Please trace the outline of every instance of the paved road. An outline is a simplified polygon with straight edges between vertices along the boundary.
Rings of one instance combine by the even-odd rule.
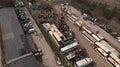
[[[0,9],[0,21],[2,30],[3,44],[4,44],[5,56],[6,60],[4,61],[8,61],[19,56],[20,56],[19,51],[22,49],[24,49],[23,43],[21,39],[21,36],[24,35],[24,34],[19,22],[18,21],[17,17],[15,13],[14,8],[10,7],[8,7]],[[17,62],[10,65],[9,67],[38,67],[38,65],[36,59],[33,57],[27,57],[29,58],[25,58]]]

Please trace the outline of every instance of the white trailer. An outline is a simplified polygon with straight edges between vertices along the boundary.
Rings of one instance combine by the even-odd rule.
[[[98,43],[101,39],[94,34],[92,34],[92,37],[98,41]]]
[[[66,15],[68,20],[73,23],[76,21],[76,20],[71,17],[70,15]]]
[[[87,38],[84,34],[82,34],[83,38],[84,36],[86,40],[87,39],[91,44],[94,44],[94,42],[89,39],[88,40],[88,36]]]
[[[78,47],[78,43],[76,42],[73,43],[62,48],[60,50],[63,54],[67,53],[73,50]]]
[[[100,41],[101,45],[102,44],[110,50],[111,52],[112,53],[118,56],[120,54],[117,50],[110,46],[111,45],[104,40]]]
[[[120,65],[120,58],[118,58],[115,54],[111,53],[110,56],[112,58]]]
[[[93,59],[92,61],[92,58],[85,58],[81,60],[76,62],[77,67],[83,67],[89,65],[91,62],[92,64]]]
[[[83,25],[82,29],[86,31],[87,33],[92,34],[92,32],[85,27]]]
[[[108,55],[105,51],[100,48],[97,48],[97,51],[105,57],[108,57]]]
[[[82,34],[86,36],[89,40],[90,41],[92,41],[94,43],[97,41],[89,34],[85,31],[82,31]]]
[[[102,35],[98,34],[97,35],[102,41],[104,38]]]
[[[58,36],[56,32],[53,32],[53,35],[58,42],[62,41],[62,39]]]
[[[109,51],[111,50],[106,47],[104,46],[106,45],[99,43],[101,42],[97,42],[94,44],[98,45],[96,46],[102,49],[107,53],[111,52]]]
[[[114,67],[120,67],[120,66],[115,60],[110,57],[106,59],[108,60],[107,61]]]

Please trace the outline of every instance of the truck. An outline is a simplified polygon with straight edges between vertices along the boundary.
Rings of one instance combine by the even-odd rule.
[[[88,65],[93,62],[92,58],[84,58],[84,59],[77,61],[76,64],[77,67],[83,67]]]
[[[63,54],[67,53],[73,50],[78,47],[78,43],[76,42],[73,43],[68,45],[60,49],[60,50],[62,53]]]

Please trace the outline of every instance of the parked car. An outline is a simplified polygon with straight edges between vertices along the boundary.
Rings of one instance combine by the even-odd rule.
[[[58,56],[57,58],[57,63],[59,66],[60,67],[64,67],[61,62]]]

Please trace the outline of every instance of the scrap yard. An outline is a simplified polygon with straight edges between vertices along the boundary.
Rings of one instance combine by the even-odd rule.
[[[92,63],[92,59],[90,58],[89,57],[87,54],[85,49],[80,47],[78,42],[73,32],[66,23],[65,20],[66,19],[62,16],[60,16],[54,12],[52,7],[48,5],[49,6],[42,6],[44,7],[40,9],[40,13],[38,15],[39,20],[43,20],[39,23],[41,24],[42,24],[42,25],[48,34],[49,35],[51,36],[54,41],[55,41],[57,45],[56,45],[60,51],[59,52],[64,56],[65,56],[68,63],[68,66],[75,66],[80,64],[77,64],[80,60],[82,63],[81,59],[88,59],[88,63],[87,61],[84,65],[84,63],[79,66],[83,66],[81,65],[85,66],[91,63]],[[49,9],[46,11],[46,10],[48,7]]]
[[[4,17],[4,19],[2,19],[0,17],[1,28],[2,26],[2,34],[3,42],[5,53],[5,58],[3,66],[6,67],[120,67],[120,42],[119,42],[108,33],[98,26],[97,27],[97,23],[94,25],[85,20],[83,14],[71,5],[71,1],[65,0],[66,1],[52,0],[15,0],[12,10],[15,15],[16,19],[16,23],[13,23],[12,18],[10,18],[5,15],[6,16],[2,15],[6,13],[2,13],[0,13],[0,15]],[[5,17],[5,16],[9,19],[10,22],[6,22]],[[5,46],[9,44],[13,44],[11,47]],[[9,11],[5,12],[9,14],[9,15],[12,14]],[[11,8],[7,8],[5,9],[10,9],[11,11]],[[0,12],[3,11],[0,8]],[[1,21],[3,20],[4,20],[2,24]],[[6,28],[6,25],[7,24],[8,28]],[[17,28],[12,28],[15,26]],[[11,36],[12,34],[13,38],[9,36]],[[22,32],[20,34],[19,30],[20,31]],[[6,24],[4,24],[5,21]],[[9,32],[6,31],[10,30],[9,31]],[[11,55],[15,54],[14,55],[14,56]],[[31,62],[33,61],[34,63]]]

